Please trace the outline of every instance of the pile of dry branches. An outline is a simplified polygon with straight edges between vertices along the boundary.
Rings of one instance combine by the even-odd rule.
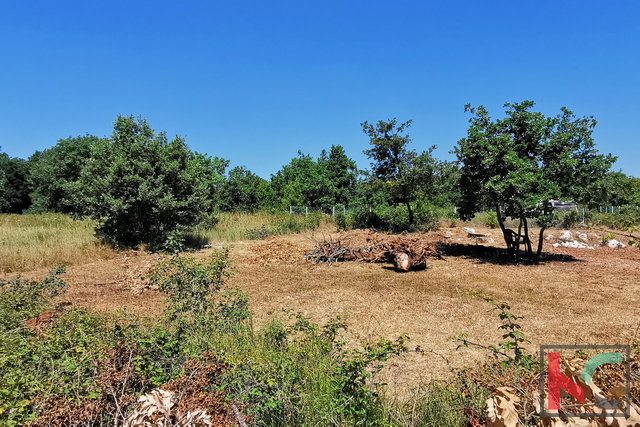
[[[306,253],[305,258],[316,263],[325,262],[329,263],[349,261],[356,261],[382,263],[391,263],[399,270],[406,271],[423,269],[427,267],[427,258],[432,257],[443,259],[437,250],[437,241],[429,240],[421,236],[389,235],[376,235],[368,237],[365,245],[355,248],[351,246],[349,241],[345,239],[326,239],[322,241],[317,241],[315,247]]]
[[[322,241],[316,241],[316,246],[307,252],[304,257],[308,260],[318,263],[325,262],[331,264],[336,262],[340,262],[357,260],[358,258],[356,254],[357,251],[350,247],[348,242],[341,239],[335,240],[335,241],[330,238]]]

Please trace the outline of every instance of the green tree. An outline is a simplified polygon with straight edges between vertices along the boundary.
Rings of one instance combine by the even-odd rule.
[[[433,203],[438,206],[443,207],[448,207],[457,206],[460,201],[460,190],[458,185],[460,178],[460,169],[456,162],[444,161],[435,161],[433,173]]]
[[[263,179],[242,166],[233,168],[229,171],[227,180],[220,186],[219,201],[219,209],[226,211],[238,211],[254,212],[270,204],[273,197],[271,187],[269,181]]]
[[[419,155],[413,150],[409,150],[407,146],[411,141],[409,135],[402,134],[411,124],[411,120],[397,126],[396,118],[386,121],[379,120],[375,126],[365,121],[361,123],[364,133],[370,137],[369,143],[374,147],[363,152],[372,160],[369,176],[372,186],[386,195],[393,203],[405,204],[409,215],[409,226],[413,225],[415,221],[413,210],[411,204],[420,197],[427,197],[433,194],[433,177],[435,162],[431,154],[433,147]]]
[[[331,206],[338,204],[346,206],[349,205],[353,197],[358,175],[357,167],[355,162],[347,156],[343,147],[339,145],[332,145],[330,151],[323,150],[318,160],[318,165],[321,173],[324,177],[323,181],[329,185],[324,188],[325,194],[321,197],[320,205]]]
[[[292,159],[290,163],[286,165],[274,175],[271,178],[271,183],[276,194],[283,208],[291,206],[317,206],[321,201],[329,184],[322,172],[318,164],[310,155],[306,155],[299,151],[298,156]]]
[[[114,131],[110,140],[101,140],[93,145],[91,156],[73,188],[78,198],[78,204],[84,206],[83,213],[98,220],[97,235],[103,240],[117,247],[133,247],[142,243],[157,247],[165,242],[171,232],[185,229],[196,224],[202,212],[206,210],[212,176],[215,172],[207,158],[193,153],[188,148],[183,139],[177,136],[169,142],[163,132],[157,135],[144,118],[118,116],[114,124]]]
[[[197,182],[198,192],[205,194],[202,210],[204,212],[210,213],[215,210],[220,201],[220,194],[225,182],[225,173],[226,169],[229,165],[229,160],[217,157],[212,157],[196,152],[193,155],[193,159],[190,165],[191,174],[195,177]]]
[[[553,210],[551,201],[555,199],[572,200],[582,204],[589,196],[587,189],[590,184],[603,177],[616,159],[612,156],[598,154],[591,134],[597,121],[592,117],[578,118],[564,106],[557,117],[547,117],[541,113],[530,111],[534,104],[531,100],[516,104],[505,104],[507,117],[493,121],[484,106],[477,107],[465,106],[465,110],[473,114],[467,133],[467,137],[460,140],[455,150],[461,169],[460,183],[461,197],[460,215],[464,219],[469,219],[479,210],[486,206],[494,207],[509,252],[517,256],[520,244],[525,244],[529,255],[533,255],[528,227],[527,218],[535,218],[541,227],[537,252],[538,256],[542,252],[544,230],[553,222]],[[518,232],[507,229],[503,220],[506,216],[519,220]]]
[[[31,196],[33,203],[31,211],[38,212],[56,212],[72,214],[82,211],[82,207],[76,206],[71,187],[79,179],[82,170],[91,156],[92,146],[102,140],[95,136],[87,135],[73,138],[62,139],[53,147],[42,152],[36,151],[29,159],[29,166],[31,173],[33,185]]]
[[[598,180],[588,187],[588,192],[590,195],[588,206],[595,209],[599,206],[609,206],[640,205],[640,179],[628,176],[619,171],[609,171],[603,178]]]
[[[5,153],[0,153],[0,213],[21,213],[31,205],[29,194],[31,186],[29,171],[26,163],[23,159],[15,158],[11,158]]]
[[[342,145],[332,145],[330,151],[323,150],[317,160],[301,152],[279,171],[271,177],[272,187],[282,207],[297,206],[309,206],[329,208],[338,204],[348,205],[353,196],[357,182],[358,171],[355,162],[347,156]]]

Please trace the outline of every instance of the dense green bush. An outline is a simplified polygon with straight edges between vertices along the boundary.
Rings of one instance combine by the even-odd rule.
[[[418,201],[417,201],[414,208],[415,222],[415,226],[416,230],[424,232],[435,231],[439,228],[439,220],[443,218],[451,218],[446,212],[449,210],[444,209]]]
[[[361,229],[365,229],[369,228],[373,229],[377,229],[381,228],[382,222],[380,218],[376,212],[367,207],[360,207],[348,214],[346,221],[347,224],[351,223],[354,228]]]
[[[499,225],[495,211],[485,211],[483,212],[479,212],[474,215],[473,221],[483,226],[490,228],[495,228],[499,226]]]
[[[368,228],[398,233],[406,231],[422,231],[424,232],[437,230],[439,220],[445,216],[443,209],[417,201],[413,204],[414,223],[412,226],[409,221],[409,213],[406,205],[379,205],[372,209],[364,207],[355,210],[344,218],[344,224],[345,228],[355,228],[364,229]]]
[[[347,326],[340,318],[334,319],[322,327],[313,324],[299,313],[289,321],[275,320],[265,325],[261,334],[254,336],[251,341],[255,349],[249,356],[239,363],[232,363],[229,374],[230,390],[248,405],[248,412],[255,415],[258,425],[322,425],[328,422],[335,425],[384,425],[385,415],[381,399],[376,390],[374,376],[381,368],[381,363],[406,350],[403,337],[393,342],[385,340],[370,343],[357,350],[345,350],[343,342],[338,339],[338,333]],[[228,356],[234,358],[237,354]]]
[[[589,211],[589,222],[597,226],[601,226],[618,230],[627,230],[630,228],[640,226],[640,209],[635,206],[623,206],[614,213],[601,213],[597,211]]]
[[[169,305],[168,310],[171,316],[177,316],[183,314],[211,314],[214,308],[213,299],[223,285],[226,278],[232,275],[228,258],[229,248],[212,253],[204,262],[198,262],[191,256],[182,256],[177,254],[155,266],[150,274],[151,283],[157,286],[163,292],[168,293]]]
[[[0,333],[8,332],[21,327],[23,322],[28,319],[37,315],[44,310],[51,299],[59,294],[66,284],[59,276],[65,272],[65,266],[60,266],[51,270],[48,276],[42,281],[35,281],[24,279],[19,276],[13,279],[8,281],[0,279]]]
[[[573,228],[580,223],[581,223],[582,219],[580,215],[577,210],[570,210],[564,212],[556,213],[558,219],[558,223],[560,227],[565,229],[569,229]]]
[[[45,330],[36,324],[36,330],[26,328],[24,322],[42,312],[66,285],[59,276],[65,270],[62,266],[51,271],[49,276],[40,282],[17,278],[10,281],[0,281],[0,425],[24,425],[36,417],[38,406],[51,396],[55,395],[65,400],[78,399],[82,396],[96,396],[97,388],[93,380],[97,361],[113,336],[112,330],[108,328],[105,318],[81,311],[51,311],[52,318],[59,317],[52,327]]]
[[[91,157],[86,163],[78,180],[71,184],[75,198],[76,213],[89,216],[100,221],[95,233],[105,242],[118,247],[134,247],[140,244],[147,244],[154,248],[161,247],[171,232],[184,230],[197,224],[202,213],[211,209],[209,195],[212,183],[221,178],[218,174],[220,166],[216,165],[217,159],[211,159],[191,152],[183,140],[178,137],[169,142],[164,133],[156,134],[145,120],[119,116],[114,124],[113,138],[95,141],[91,148]]]

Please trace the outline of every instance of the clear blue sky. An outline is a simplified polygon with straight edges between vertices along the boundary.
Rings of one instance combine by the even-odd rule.
[[[267,179],[300,151],[317,157],[321,150],[340,143],[361,169],[369,165],[362,152],[369,143],[359,123],[395,117],[400,121],[412,119],[412,147],[419,151],[437,144],[437,158],[454,159],[449,152],[466,131],[468,116],[463,111],[464,104],[485,105],[494,116],[500,116],[504,102],[536,101],[538,110],[553,116],[564,105],[580,116],[593,115],[599,120],[594,135],[599,149],[621,157],[613,168],[640,177],[640,0],[446,1],[190,1],[82,1],[0,0],[0,147],[12,157],[28,158],[34,151],[49,148],[59,139],[86,134],[109,136],[117,114],[144,116],[154,129],[182,135],[193,150],[230,159],[232,166],[244,165]]]

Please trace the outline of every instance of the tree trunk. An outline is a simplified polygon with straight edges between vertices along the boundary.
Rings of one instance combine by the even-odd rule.
[[[394,266],[398,269],[404,271],[409,271],[413,264],[412,261],[411,257],[407,254],[403,252],[399,252],[394,254]]]
[[[538,245],[537,249],[536,256],[541,256],[544,240],[544,232],[547,228],[543,225],[540,230],[539,237]],[[549,204],[545,202],[544,212],[543,210],[543,215],[545,218],[551,213],[549,210]],[[544,225],[548,224],[548,221],[545,220]]]
[[[519,254],[521,241],[523,223],[524,221],[524,216],[521,209],[519,215],[519,219],[518,232],[516,236],[515,242],[516,242],[515,246],[515,250],[516,256]]]
[[[547,230],[543,227],[541,227],[539,235],[538,247],[537,248],[536,256],[540,256],[542,251],[543,245],[544,235],[544,231]]]
[[[523,214],[522,218],[524,223],[524,239],[527,249],[527,253],[528,257],[533,255],[531,242],[529,237],[529,233],[527,220],[524,214]]]
[[[414,214],[411,205],[409,201],[405,202],[405,203],[407,207],[409,216],[409,224],[410,226],[414,225]]]

